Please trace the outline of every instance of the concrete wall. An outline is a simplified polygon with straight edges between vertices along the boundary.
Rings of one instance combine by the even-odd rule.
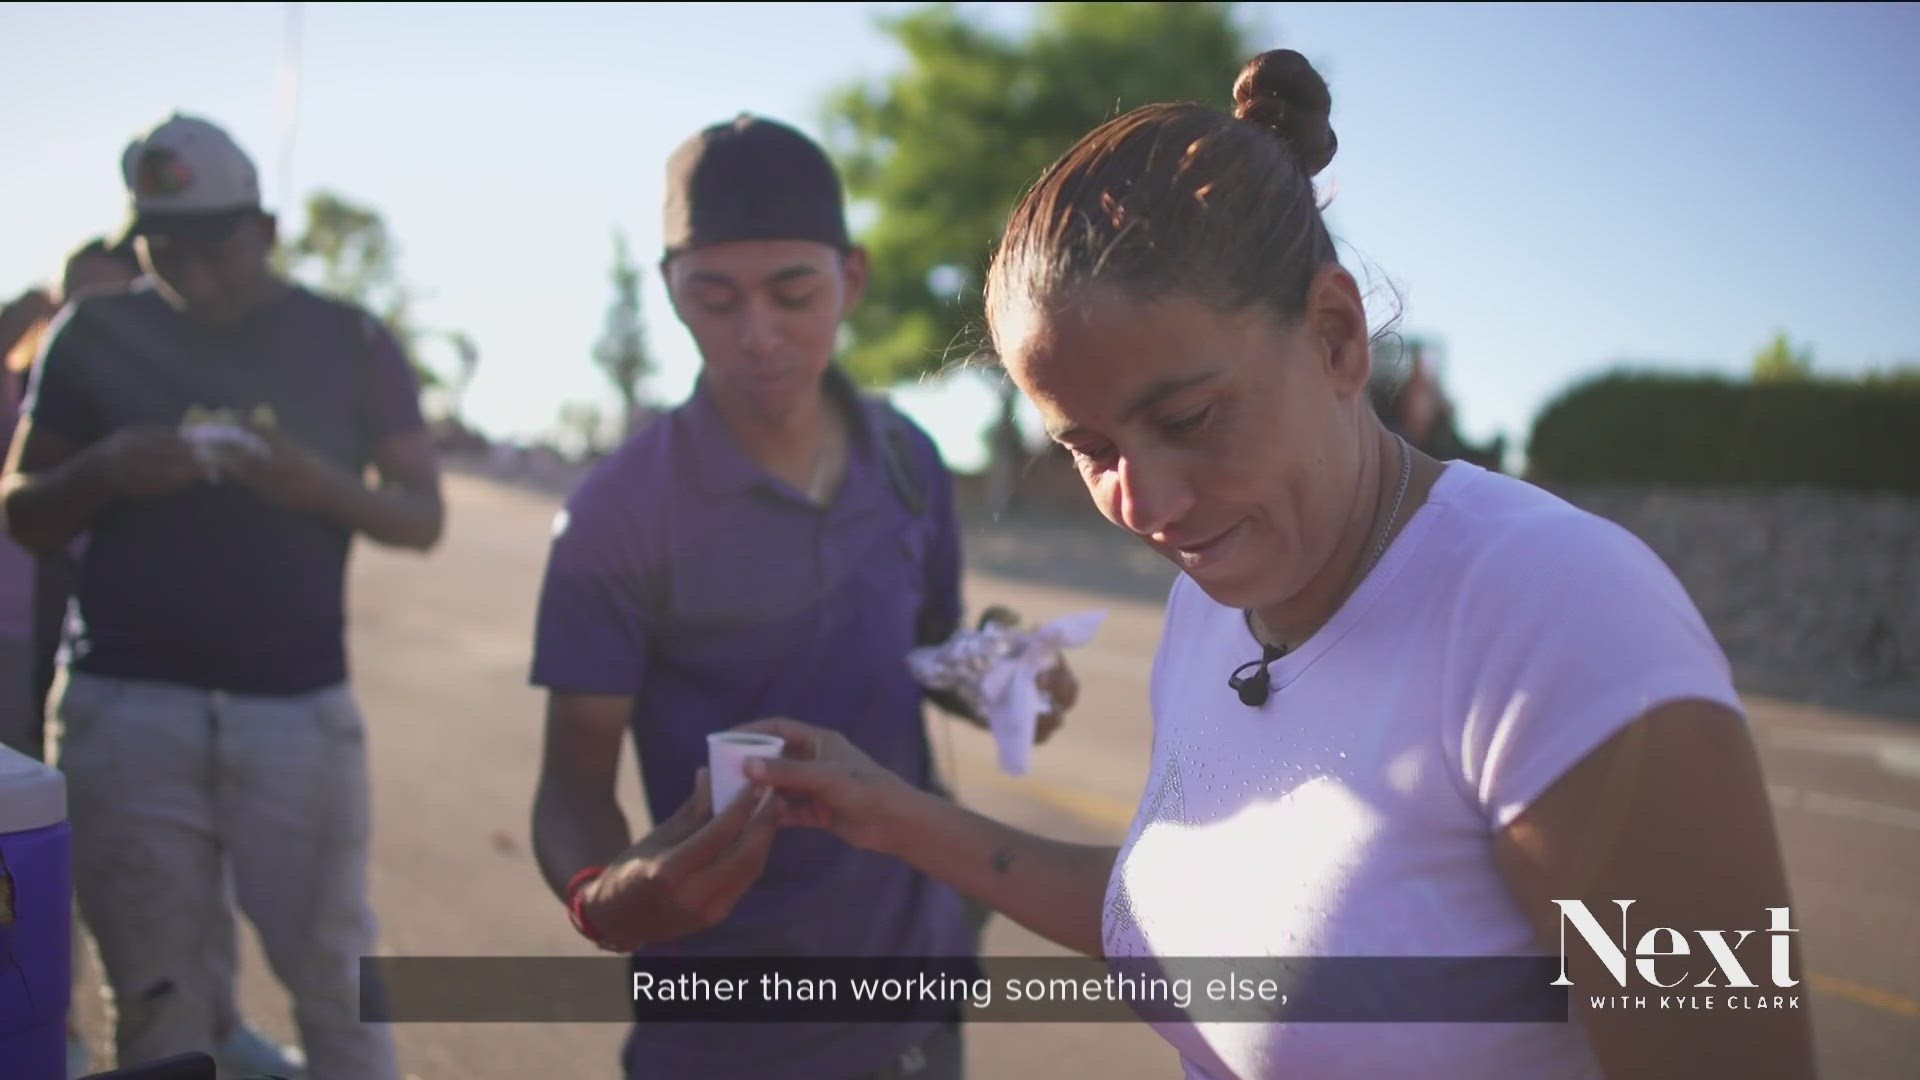
[[[1643,539],[1672,567],[1701,609],[1748,688],[1840,704],[1887,705],[1920,689],[1920,500],[1805,489],[1725,490],[1634,485],[1547,485],[1570,502],[1620,523]]]
[[[1694,598],[1734,664],[1743,688],[1835,705],[1920,714],[1920,499],[1803,489],[1723,490],[1652,485],[1546,485],[1568,501],[1623,525],[1647,542],[1673,569]],[[1034,461],[1022,478],[1017,497],[1024,509],[1100,523],[1067,457],[1047,454]],[[978,506],[979,484],[973,478],[959,478],[961,504]]]

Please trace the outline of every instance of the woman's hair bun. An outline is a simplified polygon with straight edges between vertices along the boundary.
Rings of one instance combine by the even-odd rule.
[[[1325,81],[1301,53],[1291,50],[1274,50],[1256,56],[1243,67],[1233,86],[1234,116],[1264,128],[1282,140],[1295,152],[1309,176],[1317,175],[1330,163],[1337,149],[1337,139],[1330,123],[1331,97]]]

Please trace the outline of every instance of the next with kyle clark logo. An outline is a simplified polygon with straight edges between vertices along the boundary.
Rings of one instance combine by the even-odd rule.
[[[1580,998],[1593,1009],[1758,1010],[1800,1009],[1800,994],[1778,993],[1798,986],[1800,981],[1790,974],[1790,935],[1795,934],[1788,907],[1767,907],[1768,923],[1764,929],[1694,929],[1690,933],[1669,927],[1651,927],[1633,941],[1628,931],[1628,913],[1635,900],[1614,900],[1619,909],[1619,934],[1612,937],[1582,900],[1553,900],[1560,912],[1560,973],[1552,986],[1574,987],[1566,972],[1567,931],[1570,926],[1602,962],[1620,990],[1629,990],[1629,948],[1640,980],[1629,994],[1596,994],[1593,987],[1579,987]],[[1736,952],[1756,932],[1771,936],[1766,985],[1756,982]],[[1644,993],[1648,990],[1680,990],[1674,994]]]

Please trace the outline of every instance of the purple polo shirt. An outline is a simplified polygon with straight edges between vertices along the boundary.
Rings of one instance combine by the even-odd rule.
[[[929,437],[885,405],[862,401],[844,375],[832,368],[825,381],[831,398],[852,422],[852,452],[842,487],[824,509],[757,465],[736,445],[703,383],[688,402],[655,422],[602,462],[572,497],[557,523],[540,602],[532,681],[551,690],[633,695],[632,729],[653,819],[664,820],[690,797],[695,771],[706,763],[706,735],[760,718],[782,716],[838,730],[879,763],[923,787],[933,779],[919,690],[904,661],[913,646],[949,635],[960,615],[958,534],[949,475]],[[718,928],[675,942],[664,951],[694,956],[968,956],[973,949],[958,895],[892,859],[859,851],[823,831],[787,830],[777,837],[762,878]],[[930,1025],[704,1024],[635,1026],[627,1054],[634,1075],[766,1078],[773,1076],[844,1077],[886,1065],[932,1031]],[[883,422],[905,431],[907,456],[924,508],[916,514],[889,475]]]

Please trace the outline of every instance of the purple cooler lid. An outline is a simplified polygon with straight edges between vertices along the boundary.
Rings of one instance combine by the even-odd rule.
[[[30,831],[59,824],[67,819],[66,788],[63,775],[57,770],[4,746],[0,746],[0,835]]]

